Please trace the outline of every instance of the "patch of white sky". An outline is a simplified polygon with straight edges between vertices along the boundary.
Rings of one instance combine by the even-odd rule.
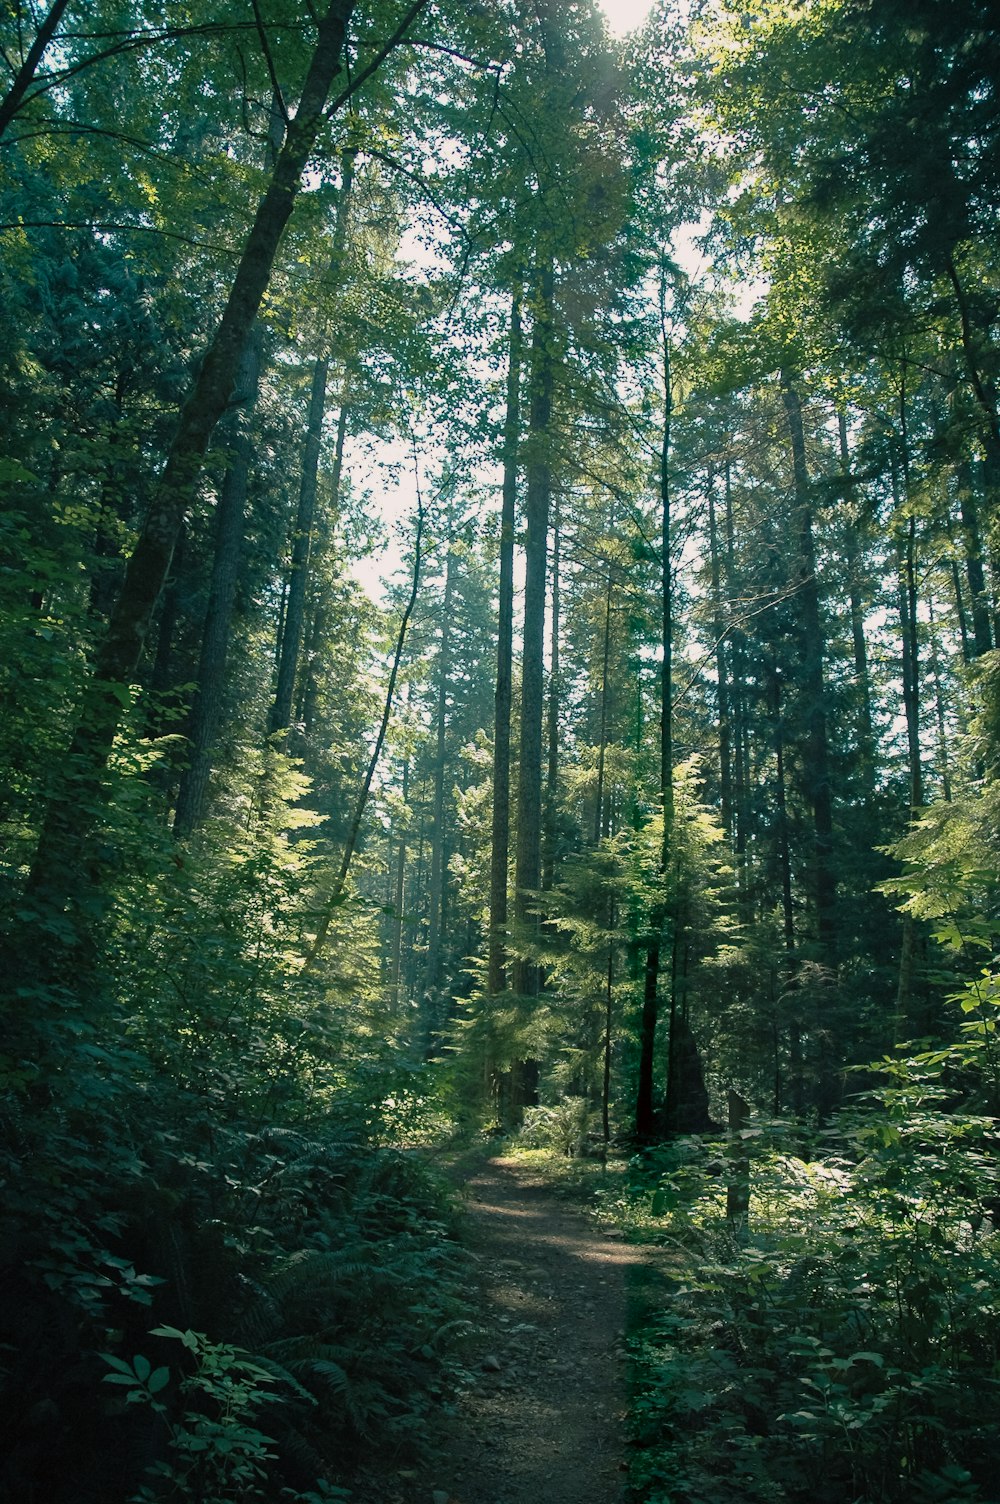
[[[622,37],[640,28],[645,22],[652,8],[652,0],[601,0],[601,8],[604,13],[609,32],[615,37]]]

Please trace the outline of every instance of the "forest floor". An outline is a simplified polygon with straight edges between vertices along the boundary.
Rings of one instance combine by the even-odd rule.
[[[636,1308],[644,1303],[657,1276],[650,1251],[626,1245],[619,1232],[602,1230],[593,1218],[559,1199],[550,1180],[518,1158],[496,1158],[476,1164],[463,1183],[468,1243],[476,1262],[479,1281],[476,1335],[464,1361],[467,1377],[453,1405],[440,1416],[425,1465],[403,1466],[392,1479],[383,1474],[372,1494],[387,1504],[622,1504],[630,1497],[626,1466],[627,1364],[625,1334]]]

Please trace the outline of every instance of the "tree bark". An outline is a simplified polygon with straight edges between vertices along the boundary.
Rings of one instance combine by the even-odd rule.
[[[858,718],[858,757],[861,773],[861,792],[864,805],[870,808],[874,795],[875,769],[874,739],[871,688],[863,608],[859,586],[860,554],[853,488],[850,478],[850,455],[848,441],[846,414],[842,406],[838,412],[838,422],[841,468],[845,487],[845,537],[853,651],[859,699]]]
[[[521,290],[518,284],[512,293],[509,337],[506,403],[502,454],[503,472],[499,551],[498,640],[494,719],[493,791],[489,915],[488,994],[495,997],[506,989],[510,807],[510,759],[512,692],[513,591],[514,538],[520,420],[520,391],[522,355]]]
[[[302,471],[297,509],[274,701],[269,720],[270,734],[287,730],[291,720],[295,686],[303,635],[310,562],[318,488],[318,477],[330,360],[329,352],[316,359],[313,373],[303,455]],[[335,285],[340,275],[346,238],[356,152],[344,153],[344,165],[332,246],[330,278]],[[341,439],[338,446],[342,455]]]
[[[659,479],[661,518],[660,584],[661,638],[659,741],[659,779],[662,816],[662,832],[658,866],[659,893],[650,913],[650,937],[646,949],[634,1131],[640,1140],[652,1138],[655,1128],[654,1088],[656,1033],[659,1016],[659,992],[662,946],[669,905],[667,887],[672,845],[673,810],[673,717],[672,636],[673,602],[671,504],[671,433],[673,397],[669,339],[666,320],[666,270],[661,268],[660,303],[662,348],[663,412],[660,452]],[[674,1043],[672,1027],[668,1053]],[[671,1025],[676,1021],[672,1008]]]
[[[961,521],[965,538],[966,572],[970,595],[975,657],[979,657],[990,651],[993,645],[991,627],[990,597],[987,588],[983,557],[983,546],[975,495],[972,464],[966,461],[958,469],[958,485]]]
[[[515,879],[515,918],[518,942],[522,948],[513,967],[514,991],[522,997],[536,997],[540,989],[540,969],[531,951],[539,929],[537,894],[541,877],[544,628],[547,578],[547,550],[551,484],[550,435],[554,381],[554,353],[552,339],[554,284],[553,258],[545,253],[536,273],[529,385],[529,420],[526,447],[526,513],[521,715]]]
[[[557,856],[557,804],[559,761],[559,723],[561,684],[560,655],[560,625],[561,603],[560,589],[561,547],[561,520],[558,496],[555,503],[553,521],[549,640],[549,687],[547,709],[547,748],[541,884],[543,891],[549,891],[554,886]]]
[[[424,972],[425,1030],[429,1045],[433,1047],[438,1031],[437,994],[441,978],[441,942],[446,900],[447,845],[445,825],[445,799],[448,699],[451,670],[451,616],[454,585],[454,556],[449,535],[445,571],[445,585],[442,606],[442,624],[439,654],[435,735],[436,740],[433,785],[431,866],[428,902],[428,936]]]
[[[229,456],[220,492],[215,521],[215,544],[208,602],[203,628],[197,682],[188,727],[188,763],[181,779],[174,821],[174,836],[187,838],[202,820],[212,764],[212,754],[221,718],[231,628],[244,536],[245,515],[252,450],[252,427],[260,376],[262,333],[258,325],[248,341],[241,364],[237,396],[240,406],[228,428]]]
[[[812,525],[813,517],[806,457],[801,400],[788,372],[781,373],[781,388],[791,445],[798,553],[798,582],[797,597],[800,619],[802,688],[807,722],[803,761],[807,795],[811,806],[814,837],[812,869],[818,943],[823,961],[832,966],[835,952],[835,904],[836,884],[833,863],[833,826],[831,777],[823,670],[825,643],[822,625]]]
[[[99,653],[70,748],[62,785],[50,801],[28,882],[28,892],[43,907],[62,913],[80,884],[89,835],[104,803],[103,778],[122,712],[183,521],[191,501],[208,442],[230,398],[244,348],[268,284],[277,251],[323,121],[332,81],[340,69],[346,28],[356,0],[332,0],[318,25],[318,35],[302,89],[298,109],[290,122],[267,189],[257,209],[221,319],[180,418],[141,533],[128,565],[122,591]],[[423,0],[416,0],[396,37],[422,8]]]
[[[729,836],[733,835],[733,791],[731,734],[726,632],[721,589],[721,573],[714,491],[710,481],[708,492],[709,547],[717,693],[719,766],[720,772],[720,807],[723,826]]]

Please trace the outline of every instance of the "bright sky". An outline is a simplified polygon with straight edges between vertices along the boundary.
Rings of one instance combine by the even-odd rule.
[[[613,35],[622,36],[642,25],[652,7],[653,0],[600,0],[600,4],[605,14],[609,29]]]

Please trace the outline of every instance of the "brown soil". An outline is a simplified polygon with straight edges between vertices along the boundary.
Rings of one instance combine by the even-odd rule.
[[[558,1203],[551,1186],[513,1159],[495,1158],[477,1169],[465,1186],[470,1241],[481,1276],[481,1307],[475,1315],[482,1330],[468,1359],[469,1381],[434,1442],[431,1464],[402,1471],[386,1497],[390,1504],[622,1504],[629,1497],[625,1467],[625,1381],[624,1336],[628,1301],[647,1262],[642,1252],[605,1233],[585,1214]]]

